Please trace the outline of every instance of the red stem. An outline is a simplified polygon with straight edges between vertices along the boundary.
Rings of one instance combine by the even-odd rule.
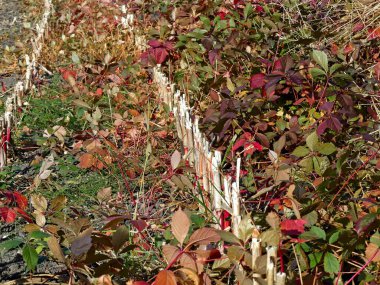
[[[340,265],[339,271],[337,276],[335,285],[338,285],[339,283],[340,276],[342,275],[343,262],[341,262]]]
[[[125,186],[127,189],[130,195],[131,200],[134,206],[136,203],[136,201],[131,190],[129,186],[128,180],[126,178],[122,165],[121,166],[120,161],[118,161],[117,164],[122,176]]]
[[[328,204],[327,208],[330,208],[335,199],[337,198],[340,193],[348,184],[356,175],[358,172],[360,170],[368,164],[368,162],[378,154],[378,151],[376,151],[368,158],[367,159],[360,167],[356,169],[344,183],[340,189],[337,192],[334,196],[330,203]]]
[[[347,285],[354,280],[354,278],[358,275],[368,266],[378,253],[380,249],[377,249],[376,251],[366,263],[351,277],[344,285]]]

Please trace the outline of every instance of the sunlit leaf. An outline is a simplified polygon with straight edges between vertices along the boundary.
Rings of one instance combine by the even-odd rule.
[[[339,262],[337,258],[332,253],[328,252],[324,254],[324,268],[326,272],[331,273],[338,273],[339,269]]]
[[[169,270],[163,270],[159,272],[156,278],[155,283],[157,285],[175,285],[177,284],[175,276],[173,272]]]
[[[178,209],[174,214],[171,223],[172,232],[175,237],[179,242],[182,245],[187,235],[190,228],[191,222],[189,218],[186,214],[185,212],[180,209]]]

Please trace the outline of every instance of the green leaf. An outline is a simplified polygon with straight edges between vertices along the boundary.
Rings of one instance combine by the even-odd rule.
[[[332,74],[344,66],[341,64],[336,64],[338,63],[334,64],[333,64],[330,69],[330,74]]]
[[[326,72],[324,71],[319,68],[311,68],[309,72],[310,74],[313,78],[315,80],[319,77],[326,76]]]
[[[200,16],[200,20],[202,21],[204,29],[205,28],[208,32],[211,28],[211,22],[209,18],[204,16]]]
[[[24,240],[20,239],[15,238],[17,239],[8,240],[0,243],[0,251],[7,251],[16,248],[21,244],[24,242],[22,241]]]
[[[245,215],[239,225],[238,230],[238,238],[245,242],[250,238],[252,234],[252,229],[253,231],[254,227],[253,223],[251,219],[248,215]]]
[[[244,254],[244,250],[243,248],[239,246],[233,246],[235,245],[228,247],[227,251],[227,255],[230,260],[233,261],[238,261],[242,258]]]
[[[324,156],[325,157],[313,157],[313,165],[315,172],[319,175],[323,175],[323,174],[326,170],[329,167],[330,163],[328,158]]]
[[[337,273],[339,270],[339,262],[337,258],[331,253],[330,252],[326,252],[324,258],[324,270],[329,273]]]
[[[239,245],[243,243],[233,234],[233,233],[221,230],[217,230],[216,232],[217,232],[223,241],[228,243],[235,244]]]
[[[206,225],[206,223],[205,218],[200,215],[195,214],[191,214],[190,218],[192,223],[198,228],[205,227]]]
[[[309,149],[304,146],[298,146],[292,153],[292,155],[294,155],[298,157],[303,157],[309,154],[310,153]]]
[[[264,246],[278,246],[281,236],[281,231],[278,229],[269,229],[260,234],[260,238]]]
[[[73,51],[72,54],[71,58],[73,62],[73,63],[78,64],[80,64],[81,63],[79,57],[76,52]]]
[[[338,241],[340,235],[340,231],[337,231],[335,232],[330,236],[329,241],[330,244],[334,244],[337,240]]]
[[[231,261],[227,258],[222,259],[224,258],[220,259],[218,259],[214,261],[212,268],[213,269],[227,269],[231,268]]]
[[[38,262],[38,255],[35,249],[29,245],[25,245],[23,249],[22,255],[27,267],[30,271],[34,270]]]
[[[29,238],[34,239],[42,239],[50,237],[50,234],[43,232],[39,230],[35,231],[34,231],[30,233],[29,234]]]
[[[310,173],[313,171],[313,159],[312,157],[308,157],[303,159],[299,162],[299,164],[303,169],[305,172]]]
[[[298,258],[298,260],[301,270],[308,270],[309,268],[309,264],[308,259],[306,254],[302,248],[300,244],[297,244],[295,248],[296,249],[295,254],[297,254]]]
[[[302,215],[302,219],[306,220],[307,222],[306,226],[310,227],[311,226],[317,223],[318,219],[318,213],[315,211],[313,211],[309,213],[303,216]]]
[[[318,227],[314,226],[313,225],[309,231],[304,233],[299,236],[302,238],[312,240],[316,239],[320,239],[325,240],[326,238],[326,234],[324,230]]]
[[[227,78],[227,87],[231,93],[234,93],[235,89],[235,85],[233,83],[230,78]]]
[[[233,18],[232,17],[229,21],[229,24],[230,28],[235,28],[236,26],[235,22]]]
[[[225,20],[219,20],[215,25],[214,31],[219,31],[223,30],[227,28],[227,21]]]
[[[326,73],[328,72],[328,58],[326,53],[322,51],[314,50],[312,54],[313,59],[323,68]]]
[[[332,143],[319,143],[317,146],[317,149],[315,150],[324,155],[329,155],[335,152],[336,150],[336,148],[334,144]]]
[[[244,19],[246,20],[247,18],[250,14],[251,12],[252,14],[253,8],[251,3],[249,3],[245,6],[244,11]]]
[[[317,149],[318,143],[319,141],[318,136],[316,132],[312,132],[306,139],[306,144],[311,151],[316,151]]]
[[[322,258],[323,254],[322,252],[313,252],[308,255],[309,260],[310,268],[313,268],[317,266],[320,262]]]
[[[380,233],[378,232],[374,233],[370,238],[370,242],[374,244],[375,244],[380,247]]]

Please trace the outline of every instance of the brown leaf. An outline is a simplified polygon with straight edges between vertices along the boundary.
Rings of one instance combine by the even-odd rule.
[[[182,268],[175,271],[175,274],[178,279],[182,281],[181,284],[198,285],[200,284],[200,280],[198,274],[194,271],[188,268]]]
[[[230,246],[227,251],[227,255],[230,260],[233,261],[238,261],[238,262],[243,258],[244,254],[244,249],[242,247],[238,246]]]
[[[278,216],[275,212],[270,212],[266,217],[266,221],[271,227],[271,228],[275,229],[279,229],[280,227],[280,222],[281,222],[279,217]]]
[[[164,245],[162,248],[163,254],[168,264],[172,262],[174,258],[176,258],[180,251],[178,247],[171,245]]]
[[[60,210],[65,206],[67,202],[67,198],[65,196],[61,195],[60,195],[56,197],[51,201],[50,209],[55,212]]]
[[[140,114],[137,110],[133,109],[129,109],[128,112],[130,114],[134,117],[140,116]]]
[[[92,230],[92,228],[89,228],[80,234],[77,238],[72,241],[71,248],[73,255],[78,256],[79,256],[85,253],[91,248],[92,244],[91,236]]]
[[[368,259],[373,258],[372,261],[375,262],[380,262],[380,250],[379,246],[373,243],[369,243],[367,247],[365,252],[367,260]]]
[[[34,210],[33,215],[35,218],[36,223],[38,226],[43,227],[46,223],[46,218],[43,213],[42,213],[38,211],[35,211]]]
[[[40,227],[38,225],[34,224],[28,224],[24,226],[24,230],[29,233],[36,231],[39,231],[40,229]]]
[[[128,228],[124,225],[120,227],[119,227],[113,235],[112,238],[112,243],[114,248],[117,253],[120,249],[125,243],[125,242],[129,240],[129,232]]]
[[[65,263],[65,257],[58,241],[54,236],[51,236],[47,241],[48,246],[54,257],[55,258],[60,262]]]
[[[45,198],[41,195],[32,195],[31,197],[31,201],[32,205],[36,210],[41,212],[45,212],[47,208],[47,202],[46,198]]]
[[[254,269],[254,272],[260,274],[264,274],[266,273],[267,265],[267,255],[261,255],[263,256],[258,256],[255,260],[255,264],[253,265]]]
[[[85,169],[89,168],[93,166],[96,160],[96,159],[93,155],[89,153],[84,153],[79,159],[80,162],[78,166],[83,169]]]
[[[196,244],[203,245],[207,245],[212,242],[218,242],[220,239],[220,237],[214,229],[210,228],[202,228],[200,229],[199,229],[192,234],[189,240],[189,244],[188,245]]]
[[[97,194],[97,198],[99,202],[101,202],[109,200],[112,196],[112,192],[111,187],[106,187],[108,188],[104,188],[100,190]]]
[[[111,278],[111,276],[107,274],[108,275],[103,275],[99,277],[96,284],[99,285],[111,285],[113,284]]]
[[[172,271],[168,270],[164,270],[160,272],[159,272],[157,276],[155,281],[155,285],[177,285],[176,279],[174,274]]]
[[[180,258],[180,265],[183,267],[191,269],[194,271],[199,273],[203,271],[203,265],[199,263],[196,262],[192,256],[188,253],[183,253]]]
[[[191,223],[189,218],[188,217],[185,212],[180,209],[178,209],[174,214],[171,223],[172,232],[174,236],[179,242],[182,245],[188,233],[190,226]]]
[[[181,161],[181,153],[179,151],[175,150],[171,157],[171,165],[173,170],[177,168]]]

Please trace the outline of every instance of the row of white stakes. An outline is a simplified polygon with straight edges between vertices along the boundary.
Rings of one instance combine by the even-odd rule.
[[[43,40],[48,27],[48,21],[52,11],[52,0],[44,0],[44,12],[39,23],[36,24],[36,31],[37,33],[34,39],[31,39],[32,47],[32,55],[25,54],[25,58],[26,70],[24,75],[25,77],[24,81],[19,81],[14,85],[12,94],[6,99],[5,106],[5,112],[0,118],[1,147],[0,148],[0,169],[7,165],[7,150],[10,142],[8,141],[12,128],[16,122],[15,115],[17,108],[22,106],[22,99],[23,95],[30,91],[33,85],[33,80],[37,71],[36,67],[37,65],[37,60],[40,56],[43,44]]]
[[[199,129],[199,118],[196,116],[192,116],[191,108],[188,103],[184,94],[182,94],[162,71],[160,65],[156,65],[153,69],[153,79],[158,88],[158,91],[161,101],[167,105],[175,118],[176,128],[178,136],[183,143],[184,151],[184,156],[195,169],[198,178],[200,179],[203,190],[211,196],[211,205],[205,205],[212,207],[215,216],[218,220],[223,210],[228,211],[232,216],[232,232],[238,236],[238,230],[241,219],[241,203],[239,179],[240,175],[241,158],[237,158],[235,181],[232,182],[232,177],[223,175],[220,170],[222,166],[222,153],[219,151],[213,151],[206,137]],[[268,285],[285,285],[286,275],[284,272],[277,272],[276,268],[277,254],[277,247],[273,246],[266,249],[267,255],[267,265],[266,280]],[[147,41],[145,37],[137,34],[133,26],[134,20],[134,14],[126,14],[127,10],[124,5],[120,8],[125,15],[122,19],[123,27],[128,28],[134,38],[134,44],[139,51],[144,51],[147,47]],[[262,255],[261,244],[261,240],[253,238],[251,245],[252,259],[252,264],[255,264],[256,259]],[[252,284],[255,285],[259,284],[253,277]]]

